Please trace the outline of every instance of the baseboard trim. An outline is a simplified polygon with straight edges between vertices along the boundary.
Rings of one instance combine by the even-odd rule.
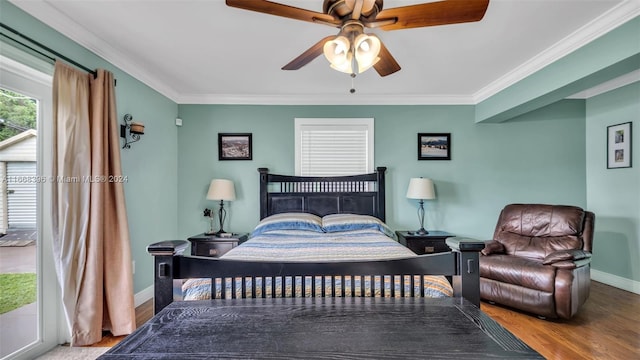
[[[148,287],[139,292],[134,295],[134,306],[137,307],[141,305],[147,301],[153,298],[154,294],[154,286],[152,285]]]
[[[640,294],[640,282],[615,275],[596,270],[592,268],[591,271],[591,279],[617,288],[631,292],[636,294]]]

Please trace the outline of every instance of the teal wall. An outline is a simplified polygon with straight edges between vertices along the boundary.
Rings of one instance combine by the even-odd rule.
[[[587,203],[589,208],[597,214],[594,245],[593,268],[622,278],[640,281],[640,221],[640,81],[589,99],[586,104],[587,178]],[[607,127],[626,122],[632,122],[632,168],[607,169],[606,163]]]
[[[258,203],[258,167],[268,167],[273,173],[294,174],[294,117],[375,117],[375,166],[387,166],[387,222],[395,229],[417,229],[416,202],[405,198],[409,178],[422,176],[431,178],[435,181],[437,200],[427,202],[426,227],[484,239],[491,237],[501,208],[508,203],[517,202],[561,203],[586,207],[584,100],[569,100],[554,104],[502,124],[475,124],[473,106],[289,106],[179,105],[179,114],[184,124],[178,131],[178,233],[181,238],[206,231],[209,225],[202,212],[205,207],[217,208],[217,203],[204,199],[211,178],[227,178],[233,180],[237,189],[237,201],[230,203],[227,230],[238,232],[251,230],[259,220]],[[218,161],[217,136],[219,132],[253,132],[253,161]],[[452,134],[452,161],[417,161],[417,136],[418,132],[447,132]]]
[[[178,151],[175,119],[178,107],[175,103],[86,49],[45,25],[4,0],[0,0],[0,21],[39,42],[90,68],[103,68],[112,72],[117,80],[116,97],[119,122],[127,112],[132,114],[135,120],[146,123],[145,134],[140,141],[132,145],[131,149],[121,151],[123,172],[128,178],[125,190],[133,259],[136,263],[136,272],[134,276],[134,291],[139,292],[153,284],[153,272],[152,257],[146,253],[146,245],[159,239],[174,238],[177,234],[177,190],[178,178],[176,172]]]

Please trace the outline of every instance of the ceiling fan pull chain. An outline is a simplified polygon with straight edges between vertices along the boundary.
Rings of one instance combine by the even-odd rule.
[[[351,73],[351,89],[348,91],[352,94],[354,94],[356,91],[355,86],[354,84],[356,75],[355,73]]]

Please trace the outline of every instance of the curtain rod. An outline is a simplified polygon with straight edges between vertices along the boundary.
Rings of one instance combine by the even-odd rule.
[[[97,71],[89,68],[67,57],[48,47],[29,37],[6,25],[0,22],[0,26],[5,29],[39,47],[52,54],[91,74],[95,77],[97,77]],[[27,44],[17,39],[11,37],[3,33],[0,33],[3,36],[45,57],[55,62],[55,58]]]

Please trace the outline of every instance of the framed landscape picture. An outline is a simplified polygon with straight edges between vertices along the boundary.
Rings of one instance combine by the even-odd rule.
[[[218,133],[218,148],[219,160],[252,160],[252,133]]]
[[[631,167],[631,122],[624,123],[610,126],[607,127],[607,168],[627,168]]]
[[[418,133],[418,160],[451,160],[451,133]]]

